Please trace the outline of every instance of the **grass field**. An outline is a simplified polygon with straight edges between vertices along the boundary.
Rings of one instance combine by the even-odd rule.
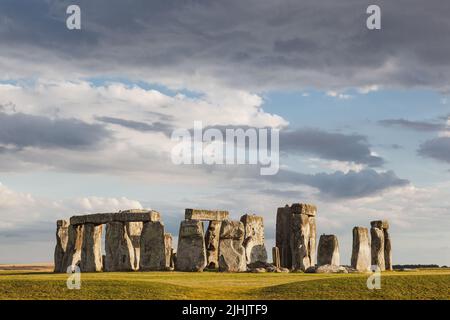
[[[432,269],[413,272],[387,272],[382,274],[380,290],[368,290],[366,286],[367,274],[326,274],[280,273],[249,273],[231,274],[211,272],[195,273],[169,272],[86,273],[81,274],[81,290],[69,290],[66,286],[67,274],[52,274],[47,267],[21,268],[0,268],[0,299],[446,299],[450,299],[450,269]]]

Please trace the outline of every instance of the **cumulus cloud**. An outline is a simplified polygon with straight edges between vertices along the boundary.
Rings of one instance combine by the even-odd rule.
[[[252,0],[244,1],[234,0],[217,2],[170,0],[151,1],[137,0],[131,5],[119,0],[78,1],[85,18],[81,32],[71,32],[65,28],[66,8],[70,1],[53,0],[31,4],[25,0],[3,1],[0,5],[0,42],[9,44],[0,52],[0,67],[5,78],[17,78],[29,73],[59,77],[64,74],[75,74],[84,76],[103,74],[115,75],[123,73],[153,82],[157,79],[166,84],[180,87],[203,88],[213,82],[231,87],[261,89],[313,87],[336,91],[351,87],[374,88],[374,83],[392,87],[426,87],[444,91],[448,90],[449,58],[450,23],[447,18],[448,3],[444,0],[437,0],[427,4],[427,11],[422,10],[422,2],[418,0],[378,1],[383,13],[382,30],[375,32],[366,29],[366,9],[372,2],[365,0],[326,1],[305,3],[291,0],[271,1]]]
[[[281,170],[277,176],[269,177],[267,179],[277,183],[300,184],[304,184],[318,189],[323,196],[335,198],[361,198],[378,194],[390,188],[403,187],[410,183],[408,180],[399,178],[393,171],[379,172],[372,169],[365,169],[358,172],[350,170],[346,173],[339,171],[330,174],[328,173],[306,174],[296,172],[288,170]]]
[[[352,134],[332,133],[317,129],[310,129],[306,128],[282,132],[280,136],[280,149],[285,152],[297,154],[312,154],[320,157],[324,159],[352,162],[373,167],[377,167],[383,165],[384,161],[381,157],[375,155],[371,152],[369,143],[364,135]]]
[[[445,162],[450,163],[450,137],[444,136],[442,137],[438,137],[427,141],[420,145],[418,152],[420,155],[433,158],[437,160]]]

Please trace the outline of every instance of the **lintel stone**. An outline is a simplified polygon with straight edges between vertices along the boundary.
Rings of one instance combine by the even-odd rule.
[[[213,210],[193,209],[185,209],[185,219],[187,220],[214,221],[222,221],[226,219],[228,219],[228,215],[229,215],[228,211]]]

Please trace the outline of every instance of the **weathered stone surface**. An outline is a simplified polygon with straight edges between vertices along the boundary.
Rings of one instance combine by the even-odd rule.
[[[54,272],[60,273],[61,272],[66,272],[63,265],[64,254],[65,254],[67,248],[68,238],[68,233],[69,221],[63,220],[57,220],[56,240],[56,244],[54,254]]]
[[[341,266],[335,265],[326,264],[318,267],[315,269],[315,273],[348,273],[348,271],[345,267]]]
[[[102,245],[101,247],[103,225],[97,225],[88,223],[84,225],[84,228],[82,246],[80,268],[81,272],[95,272],[102,271]]]
[[[140,247],[141,235],[143,227],[143,222],[126,222],[125,225],[126,230],[126,234],[130,240],[131,242],[131,248],[129,245],[129,250],[130,250],[134,251],[132,255],[129,256],[133,257],[135,258],[131,260],[132,262],[132,268],[133,270],[137,270],[139,269],[140,261]],[[159,220],[159,215],[158,218]]]
[[[160,213],[156,211],[152,210],[134,209],[126,210],[115,213],[101,213],[84,215],[74,216],[70,218],[70,224],[74,225],[90,223],[95,224],[105,224],[109,222],[139,222],[156,221],[160,221]]]
[[[305,271],[309,267],[311,266],[311,261],[308,250],[309,246],[310,232],[309,216],[305,214],[292,214],[291,221],[291,230],[290,234],[291,238],[292,262],[292,269],[297,270],[301,270]]]
[[[279,248],[277,247],[273,247],[272,250],[272,255],[273,265],[278,268],[282,267],[281,266],[280,261],[280,257]]]
[[[326,235],[324,234],[320,236],[318,251],[318,266],[328,265],[332,265],[339,266],[340,264],[340,260],[338,240],[335,235]]]
[[[292,214],[305,214],[311,216],[315,216],[317,212],[317,208],[315,205],[309,204],[297,203],[293,203],[290,208]]]
[[[369,235],[368,229],[363,227],[354,227],[352,233],[353,231],[353,244],[352,249],[351,264],[352,268],[362,272],[370,271],[371,263],[371,251]]]
[[[384,234],[383,230],[378,228],[372,227],[371,230],[371,264],[378,267],[380,271],[384,271],[385,270],[384,247]]]
[[[83,241],[84,225],[79,225],[75,226],[70,224],[68,227],[68,240],[66,248],[66,252],[64,255],[62,266],[62,272],[66,272],[68,267],[73,266],[80,266],[82,246]]]
[[[287,204],[286,207],[278,208],[277,212],[276,225],[276,245],[279,249],[281,266],[284,267],[291,268],[292,264],[292,256],[290,240],[291,216],[291,212],[290,208]]]
[[[221,225],[221,221],[213,221],[215,220],[209,222],[209,225],[205,237],[206,252],[207,264],[208,269],[214,269],[218,268],[219,244],[220,231]]]
[[[267,262],[267,252],[265,246],[264,228],[263,217],[254,215],[249,215],[247,214],[242,216],[240,220],[244,225],[244,231],[245,231],[243,244],[245,249],[246,257],[247,264],[259,261],[263,262]]]
[[[132,242],[128,235],[127,229],[124,222],[110,222],[106,224],[105,241],[105,271],[115,272],[116,271],[131,271],[135,269],[135,253]]]
[[[310,265],[314,265],[316,258],[316,225],[315,216],[317,212],[317,208],[313,205],[296,203],[289,207],[288,205],[282,208],[278,208],[277,214],[276,231],[276,245],[279,249],[280,255],[280,262],[282,267],[293,268],[299,270],[304,270]],[[294,227],[293,217],[295,217],[297,225]]]
[[[185,219],[188,220],[203,220],[210,221],[214,220],[217,221],[221,221],[227,219],[229,214],[228,211],[211,210],[195,209],[185,209]]]
[[[219,246],[219,271],[230,272],[239,272],[246,271],[247,267],[245,254],[245,250],[243,246],[244,234],[245,232],[243,223],[239,221],[224,220],[221,226]]]
[[[389,234],[388,229],[383,229],[384,235],[384,251],[385,265],[385,269],[388,270],[393,270],[392,259],[392,255],[391,238]]]
[[[179,271],[202,271],[206,266],[206,251],[204,237],[203,222],[196,220],[185,220],[181,222],[178,240],[178,244],[175,267]]]
[[[165,270],[166,264],[165,239],[164,226],[159,220],[154,222],[144,222],[142,231],[141,235],[140,250],[140,271],[150,271]]]
[[[172,267],[171,263],[172,257],[172,250],[173,252],[172,243],[172,235],[169,233],[165,233],[164,236],[165,257],[165,267],[166,269],[170,269]]]
[[[385,229],[389,229],[389,224],[387,220],[378,220],[374,221],[371,221],[371,226],[372,228]]]

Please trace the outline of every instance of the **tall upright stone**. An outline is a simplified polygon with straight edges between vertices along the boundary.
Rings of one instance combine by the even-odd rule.
[[[129,240],[130,238],[131,246],[129,246],[129,250],[132,250],[132,254],[131,256],[135,258],[131,260],[132,264],[132,269],[135,270],[139,270],[140,262],[140,249],[141,235],[143,228],[143,222],[138,221],[134,222],[125,222],[126,237],[127,236]]]
[[[352,268],[362,272],[370,271],[371,263],[371,246],[370,242],[368,229],[363,227],[354,227],[352,232],[353,234],[353,244],[352,249],[351,264]]]
[[[383,227],[383,221],[372,221],[371,224],[371,264],[378,267],[380,271],[385,271],[385,250],[384,245],[385,243]]]
[[[263,217],[254,215],[249,215],[247,214],[242,216],[240,220],[244,225],[244,231],[245,231],[243,244],[245,249],[246,258],[247,264],[258,262],[267,262],[267,252],[265,246],[264,228]]]
[[[140,271],[152,271],[165,270],[166,264],[165,236],[165,235],[163,222],[158,221],[152,222],[144,222],[142,231],[141,235],[140,250]]]
[[[391,238],[387,228],[382,230],[384,231],[384,242],[385,262],[385,269],[390,271],[393,270],[392,259],[392,249]]]
[[[220,229],[222,222],[217,220],[211,220],[209,224],[205,237],[206,254],[207,264],[208,269],[214,269],[218,268],[219,245]]]
[[[83,240],[84,229],[84,225],[72,225],[72,224],[68,226],[68,239],[65,253],[63,259],[62,268],[62,272],[66,272],[68,267],[75,266],[80,266],[82,248]]]
[[[320,236],[318,248],[318,253],[317,262],[318,266],[326,265],[330,265],[339,266],[340,264],[340,259],[338,239],[335,235],[326,235],[324,234]]]
[[[172,243],[172,235],[169,233],[165,233],[164,236],[165,257],[165,268],[167,269],[171,269],[172,267],[172,262],[171,264],[173,248]]]
[[[200,220],[185,220],[181,222],[180,227],[178,241],[178,245],[176,257],[175,269],[179,271],[202,271],[206,266],[207,261],[206,258],[206,251],[203,224]]]
[[[281,267],[280,258],[279,248],[277,247],[273,247],[272,250],[272,256],[273,264],[276,268],[280,268]]]
[[[312,265],[310,256],[309,255],[309,249],[310,227],[308,216],[305,214],[292,214],[291,221],[291,233],[290,231],[291,239],[292,265],[292,269],[297,270],[301,270],[305,271],[307,269]]]
[[[64,269],[63,262],[64,256],[67,250],[69,221],[65,220],[57,220],[56,240],[56,244],[54,254],[54,272],[60,273],[61,272],[67,272]]]
[[[105,271],[113,272],[122,271],[132,271],[137,269],[136,264],[135,249],[134,251],[133,241],[129,235],[130,226],[128,229],[124,222],[110,222],[106,224],[105,241]]]
[[[276,233],[276,245],[279,249],[280,253],[281,267],[290,268],[300,270],[305,270],[309,267],[315,265],[316,255],[316,224],[315,217],[318,209],[313,205],[309,204],[296,203],[289,206],[287,205],[282,208],[278,208],[277,214]]]
[[[102,271],[102,245],[101,247],[102,239],[102,235],[103,225],[97,225],[90,223],[84,225],[83,241],[82,246],[80,268],[81,272],[95,272]]]
[[[239,272],[246,271],[247,267],[245,254],[245,250],[243,244],[245,232],[243,222],[238,221],[223,220],[221,227],[219,245],[219,271],[228,272]]]

